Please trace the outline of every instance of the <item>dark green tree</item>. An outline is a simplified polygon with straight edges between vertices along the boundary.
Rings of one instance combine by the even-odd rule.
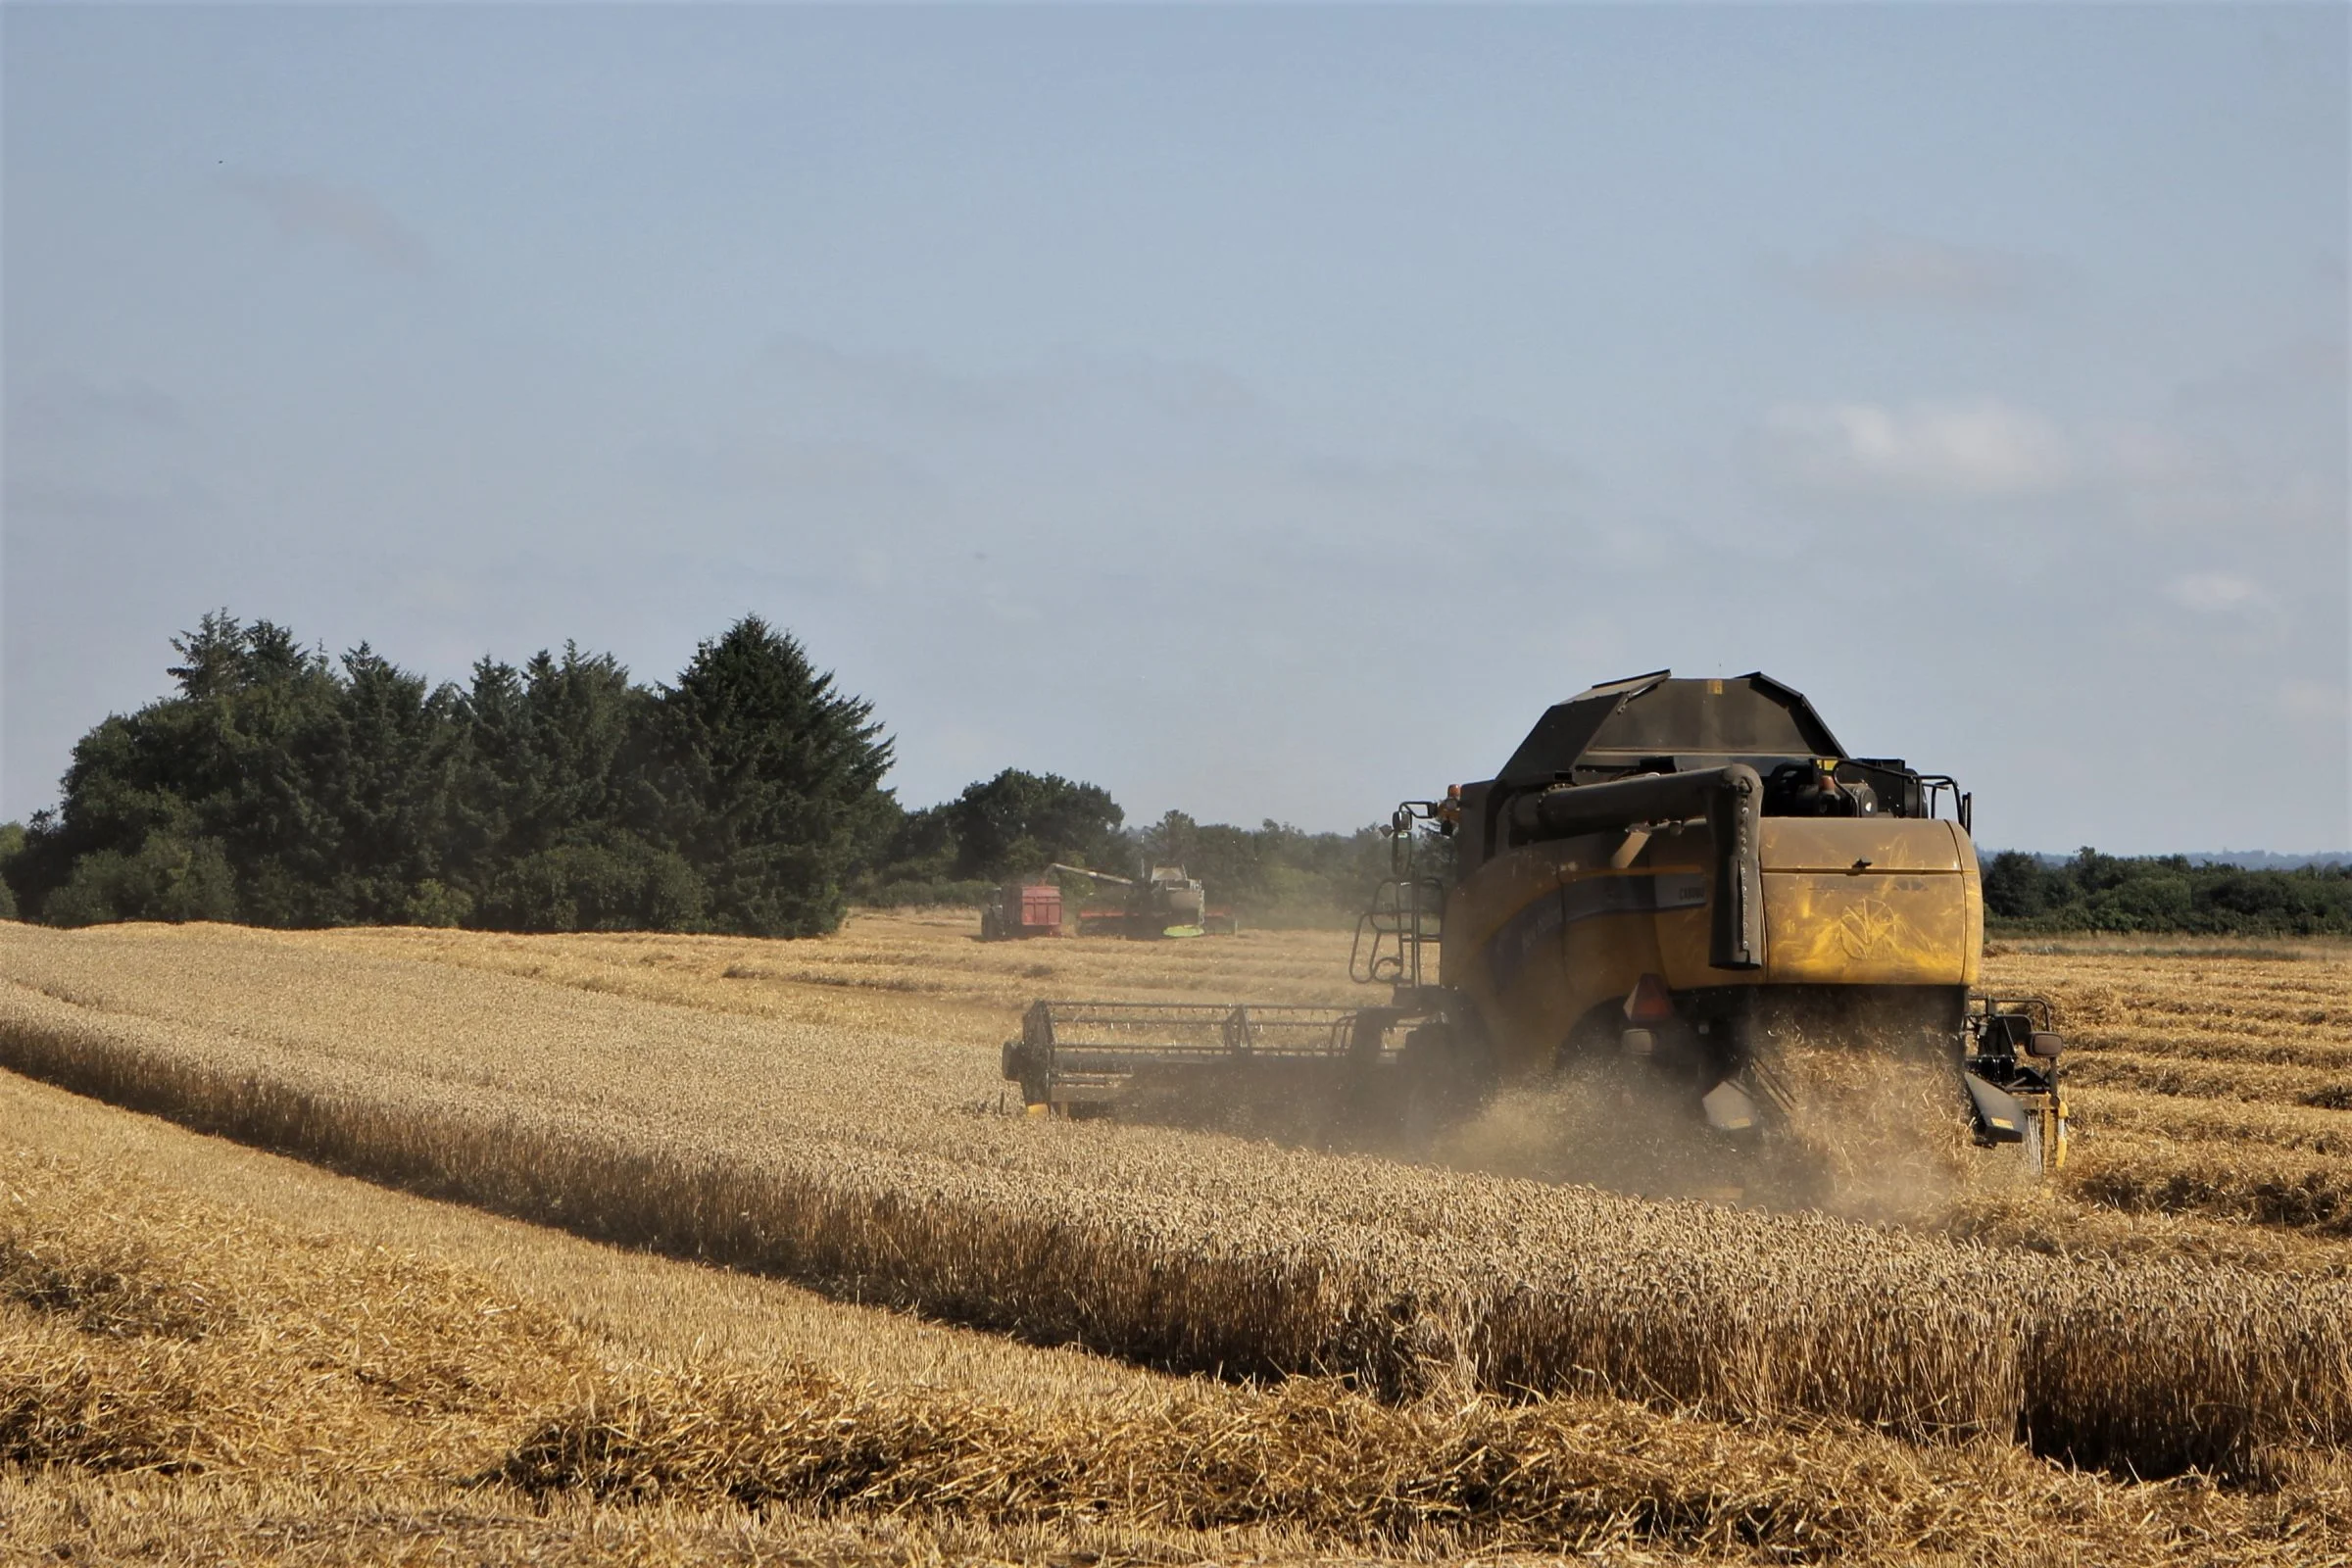
[[[817,672],[798,641],[748,615],[720,638],[702,645],[676,684],[659,696],[650,810],[654,835],[692,866],[708,891],[708,919],[722,930],[765,936],[803,936],[832,931],[846,910],[845,884],[858,867],[873,860],[894,821],[895,807],[879,784],[891,761],[891,748],[867,702],[835,691],[832,674]]]
[[[1987,912],[1997,918],[2028,919],[2041,914],[2050,904],[2049,876],[2035,857],[2010,850],[1996,855],[1983,868],[1983,890]]]
[[[1049,774],[1038,775],[1008,767],[988,781],[971,784],[946,809],[956,848],[955,873],[958,878],[995,881],[1035,872],[1051,861],[1089,865],[1099,869],[1125,870],[1131,851],[1118,832],[1125,813],[1103,788]]]
[[[362,922],[476,923],[514,929],[710,928],[789,935],[828,929],[840,919],[845,877],[876,862],[903,814],[879,784],[890,754],[867,705],[835,692],[793,640],[750,618],[702,648],[675,689],[657,694],[633,685],[618,662],[569,646],[515,668],[485,659],[466,689],[432,685],[361,645],[334,664],[269,620],[246,624],[222,610],[173,641],[175,694],[96,725],[77,745],[57,810],[39,814],[1,870],[14,906],[48,920],[239,918],[276,926]]]
[[[2121,858],[2086,849],[2063,862],[2050,863],[2013,851],[1996,855],[1985,864],[1984,883],[1987,919],[1996,930],[2048,932],[2090,931],[2230,935],[2318,935],[2352,931],[2352,867],[2334,866],[2249,870],[2219,864],[2195,864],[2183,857]]]
[[[459,695],[453,687],[432,688],[420,677],[400,669],[363,644],[345,657],[337,722],[310,761],[313,795],[333,826],[333,873],[338,921],[403,923],[414,916],[413,905],[429,908],[438,903],[451,804],[460,760]]]
[[[881,879],[911,882],[940,882],[956,877],[959,851],[954,820],[954,803],[900,812],[890,833],[878,869]]]
[[[625,668],[610,656],[587,656],[568,643],[560,660],[543,650],[521,670],[485,659],[476,664],[469,689],[458,704],[466,754],[454,823],[464,858],[502,861],[591,837],[627,815],[641,758],[633,755],[654,713],[654,696],[631,683]]]
[[[465,751],[453,811],[453,884],[478,923],[513,930],[690,929],[702,924],[708,896],[700,878],[676,852],[650,844],[634,820],[647,805],[643,780],[657,702],[611,656],[590,656],[568,643],[560,659],[543,651],[521,668],[483,659],[460,707]]]
[[[14,920],[18,918],[18,906],[10,879],[12,864],[24,849],[25,831],[21,823],[11,821],[0,824],[0,920]]]
[[[242,625],[222,611],[174,641],[176,695],[101,722],[77,744],[59,808],[32,823],[17,885],[39,917],[63,923],[122,918],[241,918],[265,924],[301,925],[405,918],[421,890],[431,904],[449,774],[452,699],[361,647],[336,669],[270,621]]]
[[[151,832],[134,852],[101,850],[76,860],[65,885],[48,896],[43,911],[53,923],[82,925],[119,919],[230,921],[238,916],[234,876],[219,839]]]
[[[122,918],[246,917],[296,924],[278,909],[246,910],[236,889],[262,842],[282,846],[290,828],[318,821],[301,760],[335,722],[336,684],[318,656],[303,653],[284,629],[264,621],[246,629],[224,612],[205,616],[197,630],[172,641],[183,662],[172,669],[180,692],[129,715],[111,715],[77,742],[58,810],[35,815],[15,878],[25,910],[60,922]],[[218,870],[224,860],[232,870],[225,894]]]

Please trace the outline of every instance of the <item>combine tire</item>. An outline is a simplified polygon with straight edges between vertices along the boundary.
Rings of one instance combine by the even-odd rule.
[[[1404,1093],[1408,1135],[1418,1142],[1475,1111],[1496,1088],[1495,1066],[1475,1019],[1461,1021],[1440,1018],[1412,1028],[1397,1058]]]

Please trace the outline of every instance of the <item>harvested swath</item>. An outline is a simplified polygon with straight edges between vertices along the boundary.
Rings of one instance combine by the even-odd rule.
[[[2063,1061],[2071,1101],[2076,1090],[2115,1088],[2176,1097],[2185,1101],[2314,1105],[2320,1108],[2352,1108],[2352,1080],[2323,1068],[2258,1065],[2182,1056],[2151,1056],[2126,1051],[2103,1048],[2073,1053]]]
[[[2065,1027],[2080,1040],[2196,1040],[2345,1043],[2352,1035],[2352,951],[2338,946],[2315,951],[2310,960],[2292,963],[2251,962],[2206,971],[2174,959],[2004,958],[1988,963],[1996,987],[2040,991],[2059,1003]]]
[[[2082,1130],[2096,1144],[2112,1133],[2139,1139],[2167,1139],[2184,1142],[2224,1142],[2260,1151],[2290,1151],[2352,1161],[2352,1117],[2330,1109],[2225,1100],[2191,1102],[2177,1097],[2102,1089],[2071,1096]]]
[[[145,1238],[126,1231],[110,1215],[90,1215],[63,1228],[31,1224],[21,1203],[13,1202],[0,1225],[0,1300],[57,1318],[83,1332],[116,1339],[138,1338],[195,1340],[234,1322],[234,1309],[199,1279],[190,1277],[178,1255],[161,1255]]]
[[[2352,1066],[2352,1042],[2313,1027],[2282,1033],[2252,1036],[2209,1028],[2162,1028],[2111,1025],[2083,1031],[2069,1043],[2098,1051],[2128,1052],[2144,1056],[2213,1064],[2242,1064],[2255,1067],[2294,1067],[2340,1073]]]
[[[1514,1405],[1489,1400],[1391,1408],[1323,1382],[1294,1382],[1266,1396],[1185,1388],[1160,1404],[1056,1422],[941,1391],[859,1389],[811,1368],[758,1377],[651,1375],[564,1410],[515,1446],[495,1478],[533,1494],[583,1493],[602,1498],[909,1510],[942,1509],[988,1524],[1102,1516],[1204,1531],[1276,1519],[1324,1541],[1390,1548],[1431,1544],[1585,1553],[1662,1545],[1788,1560],[1941,1556],[1963,1561],[2015,1561],[2020,1544],[2097,1541],[2105,1561],[2257,1559],[2295,1552],[2300,1531],[2331,1522],[2319,1486],[2292,1496],[2223,1498],[2196,1485],[2117,1487],[2032,1461],[1999,1445],[1919,1449],[1846,1428],[1759,1433],[1655,1414],[1622,1402],[1572,1398]]]
[[[1960,1196],[1938,1216],[1935,1228],[1944,1235],[2061,1257],[2192,1260],[2233,1271],[2283,1274],[2318,1279],[2352,1280],[2352,1243],[2291,1228],[2253,1225],[2204,1214],[2084,1206],[2055,1185],[1974,1190]]]
[[[0,1461],[99,1471],[329,1473],[382,1479],[455,1472],[492,1457],[530,1405],[560,1399],[586,1367],[575,1333],[545,1310],[489,1296],[464,1271],[344,1246],[175,1197],[106,1172],[0,1151]]]
[[[1290,1530],[1320,1545],[1410,1551],[1649,1547],[1803,1561],[1946,1552],[1963,1561],[2006,1561],[2017,1541],[2096,1542],[2111,1561],[2267,1560],[2292,1547],[2297,1518],[2328,1507],[2324,1480],[2228,1498],[2201,1485],[2118,1485],[2037,1463],[2006,1445],[1916,1448],[1862,1430],[1745,1431],[1603,1400],[1380,1403],[1330,1383],[1295,1379],[1272,1393],[1136,1377],[1110,1397],[1003,1401],[927,1384],[853,1382],[813,1365],[652,1368],[586,1359],[599,1346],[462,1270],[331,1239],[84,1164],[0,1155],[8,1237],[70,1278],[121,1277],[149,1300],[196,1292],[219,1315],[217,1329],[155,1339],[61,1300],[39,1315],[0,1309],[0,1376],[24,1413],[12,1454],[67,1473],[175,1475],[173,1492],[67,1492],[82,1508],[30,1539],[90,1542],[89,1520],[117,1497],[150,1507],[193,1560],[242,1556],[261,1501],[278,1524],[339,1509],[310,1529],[400,1558],[400,1536],[478,1556],[563,1547],[527,1522],[586,1499],[645,1515],[655,1533],[573,1512],[574,1527],[656,1545],[679,1527],[679,1509],[756,1507],[769,1518],[918,1516],[993,1533],[994,1556],[1024,1528],[1178,1532]],[[43,1500],[4,1497],[12,1527],[30,1529]],[[688,1514],[682,1535],[708,1545],[716,1521]],[[465,1501],[416,1489],[438,1478],[472,1490]],[[419,1399],[416,1373],[436,1368],[436,1395]]]
[[[1872,1459],[1897,1458],[1895,1496],[1835,1487],[1831,1474],[1854,1465],[1853,1450],[1825,1436],[1809,1457],[1801,1437],[1768,1443],[1705,1423],[1662,1418],[1630,1405],[1587,1400],[1400,1412],[1324,1383],[1297,1381],[1268,1396],[1185,1394],[1150,1410],[1111,1411],[1085,1426],[1040,1424],[1032,1413],[931,1391],[862,1391],[810,1368],[760,1377],[657,1377],[561,1414],[516,1446],[496,1478],[529,1492],[584,1491],[598,1497],[725,1499],[757,1507],[779,1501],[898,1511],[937,1507],[990,1522],[1110,1513],[1203,1530],[1277,1518],[1343,1541],[1398,1543],[1439,1530],[1483,1543],[1584,1551],[1647,1537],[1690,1545],[1868,1544],[1876,1518],[1930,1478],[1908,1453],[1863,1443]]]
[[[2303,1230],[2325,1237],[2352,1237],[2352,1163],[2339,1153],[2315,1153],[2230,1142],[2150,1140],[2119,1133],[2100,1140],[2068,1175],[2068,1188],[2095,1202],[2130,1211],[2203,1214]]]
[[[2291,980],[2237,980],[2227,986],[2200,984],[2195,977],[2169,976],[2145,987],[2103,985],[2060,985],[2059,995],[2079,1021],[2098,1028],[2194,1028],[2211,1033],[2256,1039],[2320,1031],[2337,1039],[2352,1023],[2352,1008],[2347,1008],[2329,966],[2315,965],[2313,973],[2299,973]]]
[[[2132,952],[2126,948],[2092,944],[2032,952],[1997,942],[1987,944],[1987,964],[2004,984],[2022,979],[2044,985],[2076,985],[2090,991],[2119,996],[2145,989],[2169,995],[2239,998],[2263,995],[2309,996],[2341,1000],[2342,971],[2352,948],[2341,938],[2317,938],[2295,947],[2244,946],[2230,949],[2225,957],[2220,947],[2201,951],[2189,946]],[[2204,961],[2209,954],[2223,961]]]
[[[7,1007],[11,1057],[50,1076],[226,1131],[603,1234],[757,1267],[979,1324],[1176,1366],[1279,1374],[1338,1372],[1393,1397],[1452,1383],[1503,1390],[1606,1391],[1751,1419],[1838,1415],[1923,1437],[2026,1431],[2038,1446],[2163,1471],[2193,1463],[2243,1468],[2266,1444],[2339,1441],[2348,1431],[2347,1300],[2341,1289],[2188,1268],[2075,1268],[1813,1218],[1758,1215],[1270,1150],[1174,1133],[1025,1124],[923,1101],[971,1080],[908,1046],[906,1063],[842,1034],[804,1041],[669,1010],[382,964],[295,963],[218,936],[187,944],[206,964],[166,970],[132,939],[88,945],[95,965],[47,964],[50,986],[192,1012],[226,995],[256,1025],[244,1038],[101,1016],[18,994]],[[877,1081],[894,1095],[889,1120],[872,1115]],[[789,1053],[791,1095],[776,1093],[778,1053]],[[464,1048],[490,1030],[498,1053]]]
[[[728,1502],[710,1506],[604,1504],[559,1494],[533,1498],[496,1488],[457,1494],[430,1485],[210,1476],[91,1476],[69,1471],[14,1472],[0,1466],[0,1563],[12,1568],[56,1568],[65,1563],[155,1563],[183,1568],[416,1568],[419,1564],[528,1565],[532,1568],[972,1568],[973,1564],[1123,1565],[1229,1562],[1307,1564],[1331,1561],[1329,1551],[1295,1532],[1282,1529],[1222,1532],[1210,1538],[1091,1520],[993,1528],[939,1515],[906,1518],[769,1507],[755,1514]],[[1421,1564],[1454,1560],[1442,1544],[1390,1560]],[[2243,1561],[2265,1561],[2268,1544],[2256,1544]],[[1377,1568],[1360,1554],[1349,1553],[1348,1568]]]
[[[130,1348],[88,1340],[71,1329],[14,1304],[0,1307],[0,1464],[64,1465],[102,1471],[171,1471],[198,1465],[200,1419],[214,1391],[185,1344],[149,1342]]]

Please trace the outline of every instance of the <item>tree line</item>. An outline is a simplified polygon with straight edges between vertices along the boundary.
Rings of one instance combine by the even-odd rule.
[[[880,783],[892,755],[867,703],[839,692],[794,639],[750,616],[699,648],[673,686],[643,688],[611,656],[544,652],[519,668],[485,658],[466,684],[433,685],[363,646],[332,662],[282,625],[220,612],[174,641],[176,692],[128,715],[109,716],[76,743],[57,809],[36,814],[4,868],[14,902],[26,916],[69,926],[116,919],[230,920],[282,927],[365,923],[473,924],[508,930],[710,929],[792,936],[833,929],[843,913],[845,880],[895,824]]]
[[[793,637],[750,616],[699,647],[673,685],[642,686],[610,655],[542,652],[519,667],[484,658],[464,684],[433,684],[362,645],[334,661],[281,624],[218,612],[173,641],[172,693],[127,715],[109,716],[76,743],[56,808],[0,828],[0,915],[73,926],[115,920],[217,920],[294,927],[364,923],[457,925],[514,931],[627,929],[800,936],[834,930],[851,903],[976,902],[987,885],[1060,861],[1130,874],[1144,858],[1177,859],[1260,914],[1298,903],[1312,916],[1368,894],[1370,830],[1354,836],[1198,825],[1178,812],[1138,831],[1102,787],[1009,768],[945,804],[908,811],[884,785],[893,750],[868,702],[841,691]]]
[[[518,667],[484,658],[465,683],[433,684],[362,646],[333,661],[280,624],[220,612],[173,640],[172,692],[130,714],[109,716],[76,743],[57,808],[0,828],[0,915],[73,926],[114,920],[222,920],[279,927],[394,922],[523,931],[636,929],[803,937],[835,929],[851,904],[978,903],[991,885],[1061,862],[1130,875],[1149,863],[1178,863],[1206,884],[1211,901],[1260,923],[1351,920],[1389,870],[1389,841],[1376,827],[1344,834],[1200,823],[1179,810],[1138,826],[1101,786],[1009,767],[943,804],[908,810],[884,784],[894,753],[870,703],[840,690],[796,639],[751,615],[700,646],[672,685],[639,685],[611,655],[543,652]],[[2086,850],[2064,863],[2004,852],[1984,864],[1985,910],[1996,930],[2352,935],[2352,865],[2254,871],[2175,857],[2128,859]]]
[[[2056,864],[2032,855],[2008,851],[1991,857],[1984,868],[1984,894],[1989,923],[1999,930],[2045,933],[2089,931],[2231,935],[2352,935],[2352,865],[2314,865],[2285,869],[2246,869],[2220,863],[2196,863],[2183,857],[2118,858],[2087,848]]]

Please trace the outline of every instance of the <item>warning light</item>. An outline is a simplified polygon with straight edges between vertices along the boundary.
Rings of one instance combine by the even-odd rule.
[[[1636,1024],[1650,1025],[1671,1021],[1675,1016],[1674,1004],[1664,981],[1656,973],[1643,973],[1626,1000],[1623,1010],[1629,1021]]]

